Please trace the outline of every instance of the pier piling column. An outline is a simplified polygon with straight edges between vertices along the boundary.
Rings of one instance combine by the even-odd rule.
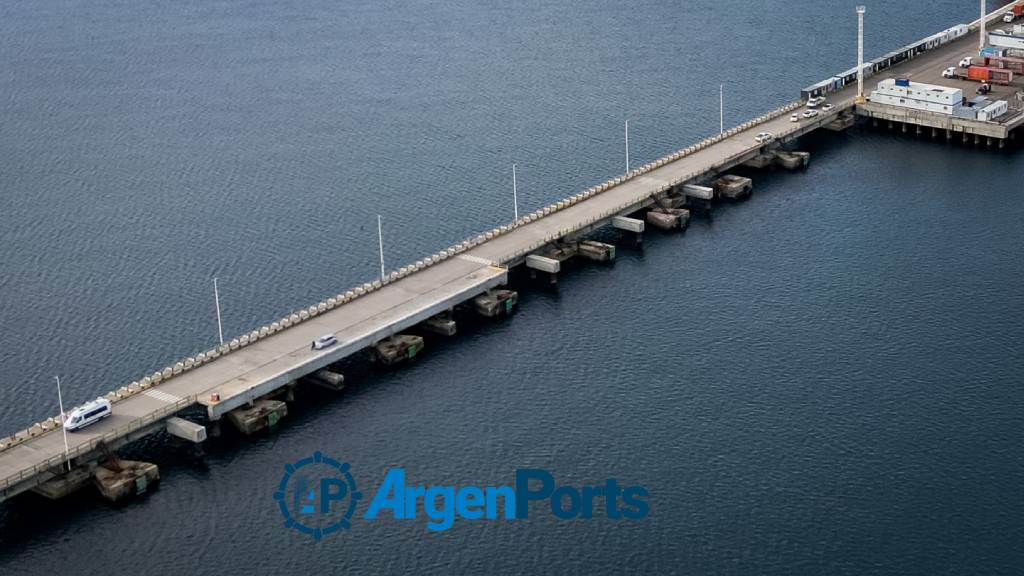
[[[953,138],[953,134],[951,130],[947,129],[945,131],[947,140],[951,140]]]
[[[931,132],[931,136],[933,139],[937,137],[937,130],[936,128],[932,128]]]
[[[980,143],[980,136],[976,134],[974,137],[974,143],[975,145],[979,145]]]
[[[1005,139],[999,139],[998,144],[999,149],[1002,150],[1004,149],[1005,145]]]

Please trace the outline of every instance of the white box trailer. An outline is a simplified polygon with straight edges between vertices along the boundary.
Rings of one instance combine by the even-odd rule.
[[[983,121],[991,121],[1007,113],[1008,111],[1008,101],[996,101],[977,111],[977,119]]]

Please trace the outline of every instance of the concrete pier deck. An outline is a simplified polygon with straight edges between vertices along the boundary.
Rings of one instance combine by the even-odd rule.
[[[849,116],[854,105],[855,87],[851,86],[828,97],[834,108],[813,118],[790,122],[790,113],[803,110],[801,102],[794,102],[592,188],[394,272],[382,281],[369,283],[233,340],[231,344],[192,357],[137,381],[115,394],[113,416],[81,431],[68,434],[69,450],[66,455],[63,438],[54,421],[0,439],[0,501],[30,489],[58,475],[67,457],[83,463],[93,459],[101,443],[112,449],[162,428],[164,420],[190,406],[203,405],[212,420],[344,358],[507,282],[508,268],[522,263],[528,255],[557,240],[574,239],[610,223],[614,217],[631,214],[654,204],[656,195],[707,181],[748,160],[770,151],[776,142],[785,142]],[[977,48],[976,38],[970,36],[889,69],[866,82],[865,91],[882,78],[902,76],[939,83],[930,76]],[[312,350],[310,344],[316,337],[335,334],[339,344],[323,350]],[[776,137],[772,144],[757,143],[754,137],[761,132],[770,132]],[[1014,110],[1010,123],[1024,122],[1024,114]]]

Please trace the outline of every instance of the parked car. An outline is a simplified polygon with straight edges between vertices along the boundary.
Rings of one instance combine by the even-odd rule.
[[[95,423],[105,418],[109,417],[112,413],[112,405],[110,401],[104,398],[99,398],[96,400],[88,403],[80,407],[75,408],[66,414],[63,425],[65,430],[70,431],[75,431]]]
[[[826,102],[826,98],[822,96],[818,97],[811,97],[807,102],[807,107],[811,108],[815,108],[825,103]]]
[[[793,113],[792,115],[791,113],[790,120],[792,122],[798,122],[799,120],[799,114],[797,113]]]
[[[325,335],[314,340],[312,344],[311,349],[316,350],[321,350],[337,344],[338,342],[337,338],[333,335]]]
[[[755,138],[756,142],[763,144],[770,142],[774,139],[774,135],[769,132],[760,132]]]
[[[827,112],[831,111],[834,107],[832,103],[827,103],[822,106],[822,110],[823,112]]]
[[[818,110],[810,109],[812,110],[807,110],[802,113],[803,118],[812,118],[818,116],[819,114]]]

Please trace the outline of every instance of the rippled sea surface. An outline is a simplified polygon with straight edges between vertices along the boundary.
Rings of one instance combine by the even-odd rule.
[[[756,173],[754,198],[695,219],[685,235],[649,234],[643,250],[622,248],[615,266],[577,265],[562,275],[557,289],[528,288],[513,319],[469,328],[452,342],[430,341],[425,356],[402,370],[360,370],[342,397],[306,393],[275,433],[244,440],[228,433],[198,453],[158,438],[132,450],[161,466],[161,487],[125,507],[110,507],[89,493],[55,504],[29,495],[0,506],[0,574],[46,574],[99,569],[106,573],[339,573],[1020,574],[1023,570],[1024,294],[1024,153],[996,153],[859,127],[847,133],[814,135],[800,144],[814,155],[807,171]],[[518,164],[520,209],[531,210],[621,172],[623,121],[629,119],[632,162],[643,163],[718,131],[718,84],[724,83],[726,123],[739,123],[795,98],[800,87],[854,65],[856,22],[851,4],[812,1],[572,2],[54,1],[0,4],[0,433],[8,433],[58,412],[52,376],[62,375],[66,402],[79,403],[216,342],[211,280],[219,277],[226,333],[235,334],[373,277],[377,270],[376,215],[382,215],[388,266],[397,266],[512,218],[510,164]],[[317,543],[285,529],[271,497],[284,465],[317,450],[344,458],[366,490],[399,465],[419,484],[509,484],[515,468],[548,468],[562,484],[597,484],[610,477],[649,488],[652,513],[642,521],[564,521],[542,514],[523,522],[458,522],[446,533],[429,533],[422,522],[358,521],[351,531]],[[867,53],[873,56],[975,16],[976,3],[941,0],[927,5],[884,0],[868,6]]]

